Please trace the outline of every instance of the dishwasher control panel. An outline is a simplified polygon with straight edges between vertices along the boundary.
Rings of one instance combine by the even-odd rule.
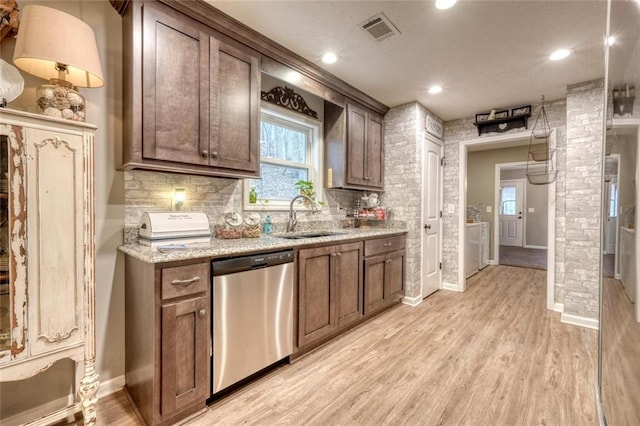
[[[293,251],[291,250],[277,252],[246,256],[237,257],[212,261],[213,276],[215,276],[254,269],[256,269],[273,266],[281,264],[293,262]]]

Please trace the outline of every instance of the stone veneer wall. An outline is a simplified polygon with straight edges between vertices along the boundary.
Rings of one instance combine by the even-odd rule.
[[[566,166],[566,221],[565,272],[564,313],[589,318],[597,319],[599,315],[599,297],[601,242],[600,230],[601,226],[603,135],[602,129],[603,113],[603,81],[599,80],[567,87],[567,135]]]
[[[385,161],[385,203],[393,208],[394,219],[406,222],[408,231],[406,253],[405,299],[420,298],[421,294],[422,248],[422,162],[424,139],[425,135],[424,128],[427,111],[420,103],[413,102],[392,108],[388,112],[385,117],[384,151]]]
[[[458,257],[459,215],[467,212],[458,212],[459,195],[459,144],[464,141],[495,136],[496,133],[483,134],[479,137],[477,133],[477,129],[473,124],[474,116],[445,122],[445,144],[444,148],[445,164],[443,186],[444,198],[443,247],[443,282],[456,286],[458,282]],[[556,301],[561,300],[564,280],[564,229],[565,224],[564,195],[565,168],[561,166],[565,160],[566,143],[565,132],[566,111],[564,99],[545,102],[545,110],[551,127],[557,130],[555,159],[559,174],[556,179],[556,272],[555,276],[556,284]],[[530,127],[534,124],[540,105],[536,104],[532,106],[532,116],[530,120]],[[523,129],[517,129],[506,133],[521,133]]]

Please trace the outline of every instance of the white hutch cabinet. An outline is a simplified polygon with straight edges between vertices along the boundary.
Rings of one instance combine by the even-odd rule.
[[[52,421],[82,409],[85,424],[95,424],[96,395],[99,383],[95,368],[95,317],[94,180],[93,150],[95,127],[89,124],[51,118],[40,115],[0,108],[0,278],[0,381],[14,381],[31,377],[48,368],[59,359],[69,358],[78,363],[76,383],[80,401],[47,417]]]

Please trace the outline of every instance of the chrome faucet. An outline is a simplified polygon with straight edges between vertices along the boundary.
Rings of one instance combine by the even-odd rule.
[[[296,213],[293,208],[293,206],[296,200],[301,198],[309,200],[311,203],[312,213],[318,213],[318,210],[316,202],[313,199],[306,195],[301,194],[296,196],[291,200],[290,204],[289,217],[287,227],[287,232],[293,232],[297,223]]]

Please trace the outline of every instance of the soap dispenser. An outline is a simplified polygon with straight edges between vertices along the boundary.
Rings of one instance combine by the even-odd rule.
[[[270,215],[266,215],[263,225],[263,229],[262,230],[263,234],[271,234],[272,232],[272,226],[271,219]]]

